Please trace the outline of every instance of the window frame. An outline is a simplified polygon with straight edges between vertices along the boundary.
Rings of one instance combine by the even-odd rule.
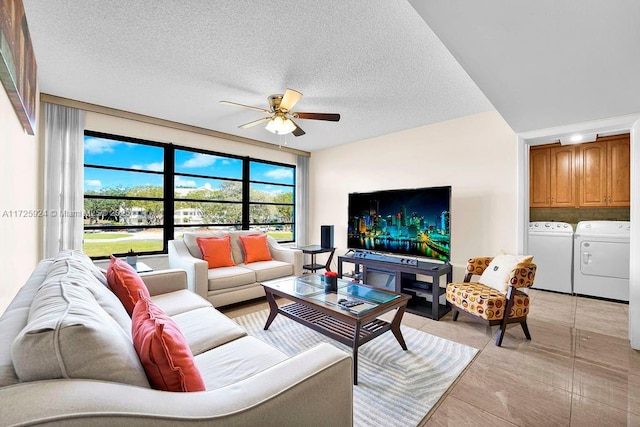
[[[163,148],[164,171],[142,171],[138,169],[107,166],[94,163],[83,163],[83,172],[87,168],[156,174],[163,176],[163,197],[116,196],[86,195],[86,185],[83,181],[83,201],[90,199],[113,200],[139,200],[163,203],[163,223],[159,225],[83,225],[83,234],[88,230],[96,230],[159,229],[163,229],[162,250],[135,252],[139,255],[147,255],[168,254],[168,241],[173,240],[176,228],[215,227],[226,227],[246,230],[263,225],[275,224],[250,223],[250,206],[258,204],[291,206],[293,214],[290,222],[278,222],[277,225],[291,226],[291,239],[277,240],[281,243],[288,243],[295,242],[295,236],[296,165],[213,151],[167,143],[89,130],[85,130],[83,138],[94,137],[135,144],[139,144]],[[200,179],[219,180],[242,183],[241,201],[210,200],[194,199],[176,197],[174,184],[177,177],[189,177]],[[231,178],[212,175],[191,174],[183,172],[176,172],[176,150],[216,156],[224,158],[236,159],[242,162],[242,178]],[[176,202],[191,202],[200,203],[226,203],[239,204],[241,208],[241,222],[232,224],[226,223],[175,223]],[[288,184],[250,180],[250,169],[251,161],[291,169],[293,174],[293,184]],[[283,186],[291,188],[292,203],[261,202],[250,202],[250,186],[257,183]],[[94,259],[107,259],[111,254],[90,257]],[[114,253],[115,256],[123,256],[127,253]]]

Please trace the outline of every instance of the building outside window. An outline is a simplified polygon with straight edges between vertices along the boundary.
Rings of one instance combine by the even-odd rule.
[[[105,258],[112,254],[120,256],[131,250],[139,254],[166,253],[168,240],[182,237],[183,232],[237,229],[260,229],[283,243],[294,241],[295,166],[136,139],[101,133],[86,131],[84,142],[84,230],[83,249],[90,257]]]

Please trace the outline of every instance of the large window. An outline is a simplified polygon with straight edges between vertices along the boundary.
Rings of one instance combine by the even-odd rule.
[[[252,228],[262,228],[278,239],[293,240],[294,222],[294,167],[278,165],[255,161],[250,161],[250,181],[249,222]]]
[[[84,252],[95,258],[107,257],[111,254],[122,255],[131,250],[141,254],[161,253],[166,251],[168,239],[181,238],[184,231],[199,231],[219,229],[261,229],[281,242],[294,241],[294,216],[295,166],[280,164],[160,143],[86,131],[84,143]]]

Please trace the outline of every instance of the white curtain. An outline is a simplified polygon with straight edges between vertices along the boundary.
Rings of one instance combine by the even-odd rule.
[[[44,170],[44,206],[45,212],[43,236],[44,259],[55,256],[59,251],[66,249],[82,249],[83,223],[83,170],[84,156],[83,141],[85,113],[81,110],[52,104],[44,103],[44,149],[45,153]]]
[[[309,157],[307,156],[297,155],[296,174],[296,201],[295,199],[296,213],[296,244],[298,247],[307,245],[308,233],[309,185]]]

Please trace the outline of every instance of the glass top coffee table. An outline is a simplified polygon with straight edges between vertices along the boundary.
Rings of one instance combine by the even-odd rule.
[[[357,384],[358,347],[390,330],[393,334],[403,350],[408,350],[400,329],[400,324],[410,296],[344,280],[338,278],[336,287],[331,287],[323,281],[323,276],[315,275],[307,275],[299,277],[262,283],[271,309],[263,330],[267,330],[277,315],[282,314],[322,334],[351,347],[353,351],[353,383]],[[397,310],[391,323],[377,318],[391,310]],[[293,302],[279,307],[275,300],[277,296]]]

